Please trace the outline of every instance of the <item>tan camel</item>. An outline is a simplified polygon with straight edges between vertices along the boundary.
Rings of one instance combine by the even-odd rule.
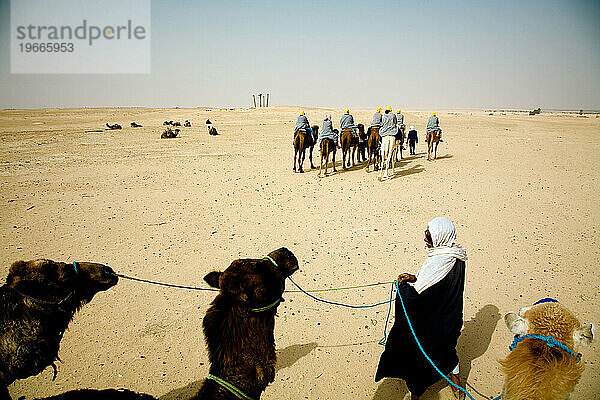
[[[354,160],[356,151],[358,146],[359,140],[358,136],[355,136],[351,128],[344,128],[341,132],[341,137],[342,159],[342,163],[343,169],[346,169],[346,156],[348,156],[348,162],[347,166],[350,167],[351,165],[354,166]]]
[[[437,157],[437,148],[440,138],[438,131],[428,132],[427,135],[428,155],[427,157],[428,161],[432,161],[431,157],[432,151],[434,161]]]
[[[584,366],[576,352],[579,347],[591,344],[593,340],[593,326],[589,323],[582,325],[572,313],[564,306],[552,299],[544,299],[532,306],[523,308],[518,314],[513,312],[506,314],[504,319],[509,330],[516,335],[510,352],[506,359],[499,361],[506,376],[502,393],[502,400],[562,400],[567,399],[581,376]],[[538,337],[529,337],[521,335],[538,335]]]
[[[318,176],[322,178],[321,172],[323,168],[323,164],[325,164],[325,176],[327,176],[327,169],[329,158],[329,154],[333,152],[333,172],[337,172],[335,166],[336,144],[334,140],[326,138],[321,140],[320,149],[320,153],[321,157],[319,173]]]

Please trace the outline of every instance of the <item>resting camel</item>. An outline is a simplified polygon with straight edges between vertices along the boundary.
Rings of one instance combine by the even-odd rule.
[[[368,151],[368,162],[366,167],[366,171],[369,172],[369,167],[373,161],[374,170],[377,170],[381,159],[380,152],[380,146],[381,138],[379,134],[379,127],[370,127],[369,130],[367,147]]]
[[[359,141],[359,137],[354,135],[353,129],[347,128],[343,128],[341,134],[341,139],[340,137],[342,152],[342,164],[344,171],[346,168],[346,156],[348,156],[348,167],[353,166],[354,166],[354,159],[356,151]]]
[[[214,136],[219,135],[218,131],[213,126],[209,125],[207,126],[209,135]]]
[[[173,121],[172,126],[181,127],[181,123],[179,122],[174,122]]]
[[[433,156],[434,161],[437,157],[437,148],[440,138],[438,131],[434,131],[432,132],[428,132],[427,135],[428,157],[427,156],[428,161],[431,161],[431,155],[433,151],[434,158]]]
[[[323,168],[323,163],[325,166],[325,176],[327,176],[327,170],[329,158],[329,154],[333,153],[332,159],[333,163],[333,172],[337,172],[335,166],[336,144],[334,140],[326,138],[321,139],[320,148],[320,156],[321,156],[319,173],[318,176],[320,177],[322,176],[321,172]],[[336,133],[340,132],[336,129],[333,130]]]
[[[223,272],[211,272],[203,278],[212,287],[219,288],[220,292],[213,301],[203,320],[203,328],[210,362],[209,375],[196,395],[190,400],[234,400],[247,397],[235,395],[231,392],[239,391],[253,399],[259,399],[268,384],[274,381],[276,360],[274,337],[275,314],[285,288],[285,280],[298,269],[298,261],[291,251],[281,247],[262,259],[237,259]]]
[[[190,121],[189,120],[185,120],[184,125],[184,127],[190,127],[192,126]]]
[[[589,345],[593,340],[593,327],[591,323],[581,324],[577,319],[566,307],[552,299],[543,299],[531,307],[524,307],[519,313],[509,312],[504,318],[508,329],[516,335],[510,352],[506,359],[499,361],[506,376],[502,392],[502,400],[562,400],[567,399],[580,378],[584,368],[580,354],[575,353],[579,347]],[[539,335],[537,338],[521,335]],[[567,350],[561,346],[566,346]]]
[[[82,306],[91,301],[95,294],[108,289],[116,284],[118,280],[112,269],[105,265],[87,262],[65,263],[42,259],[30,261],[18,261],[12,264],[6,279],[6,284],[0,287],[0,399],[10,399],[7,387],[17,379],[22,379],[38,374],[49,366],[53,366],[55,378],[57,371],[54,363],[58,358],[59,347],[63,334],[74,315]]]
[[[363,162],[367,160],[366,154],[367,140],[368,138],[365,132],[364,125],[362,124],[357,124],[358,131],[359,135],[359,139],[357,149],[357,162]]]
[[[173,121],[171,120],[169,121],[165,121],[164,120],[163,125],[172,125],[173,123]]]
[[[131,127],[137,128],[135,127],[142,127],[142,125],[138,124],[135,122],[131,122],[130,126],[131,124]]]
[[[180,129],[177,129],[173,130],[169,127],[167,127],[167,128],[161,135],[161,139],[169,138],[173,138],[177,137],[180,131]]]
[[[110,124],[106,123],[107,129],[110,130],[117,130],[122,129],[122,126],[118,124],[108,125]]]

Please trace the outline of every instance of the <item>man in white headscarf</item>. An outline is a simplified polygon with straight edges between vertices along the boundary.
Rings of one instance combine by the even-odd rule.
[[[465,249],[455,243],[456,231],[451,221],[443,217],[438,217],[429,222],[425,235],[427,257],[416,276],[405,273],[398,276],[399,290],[414,330],[425,351],[441,371],[445,374],[456,384],[460,386],[458,359],[456,345],[463,325],[463,296],[467,255]],[[384,352],[381,356],[375,379],[376,382],[385,377],[392,377],[404,379],[411,393],[411,400],[417,400],[432,385],[441,379],[440,375],[436,372],[418,348],[409,327],[399,299],[396,297],[396,319],[388,337]],[[464,400],[464,393],[452,387],[455,397]]]

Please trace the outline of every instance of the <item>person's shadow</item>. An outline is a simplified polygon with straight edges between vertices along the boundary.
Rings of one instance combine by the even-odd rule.
[[[501,317],[497,306],[489,304],[481,308],[471,320],[465,322],[457,344],[457,352],[459,357],[460,375],[463,383],[467,382],[471,369],[472,362],[486,352],[489,347],[492,336]]]
[[[488,304],[478,311],[473,318],[465,322],[456,347],[459,358],[460,376],[464,387],[467,383],[473,361],[484,354],[489,347],[492,336],[501,317],[497,306]],[[379,386],[372,400],[391,400],[410,399],[408,388],[402,379],[385,378]],[[431,386],[421,397],[422,400],[438,400],[440,397],[438,392],[448,385],[444,379]]]

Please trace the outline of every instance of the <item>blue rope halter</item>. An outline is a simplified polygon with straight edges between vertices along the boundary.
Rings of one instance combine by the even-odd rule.
[[[513,342],[509,347],[509,350],[514,350],[518,343],[524,340],[529,338],[533,338],[541,340],[545,342],[548,347],[552,348],[556,346],[562,349],[575,358],[580,361],[581,357],[581,353],[575,354],[569,347],[558,341],[552,337],[539,335],[535,334],[528,334],[524,335],[515,335]]]

